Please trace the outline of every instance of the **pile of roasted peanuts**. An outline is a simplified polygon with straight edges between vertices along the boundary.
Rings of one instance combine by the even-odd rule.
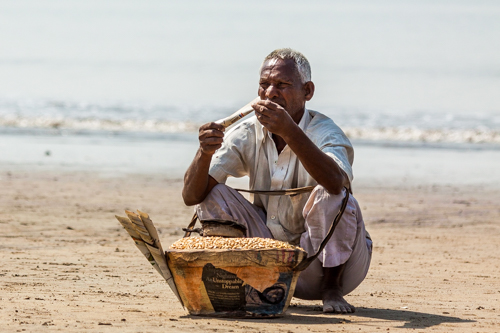
[[[285,242],[268,238],[253,237],[245,238],[210,237],[186,237],[178,240],[171,245],[169,249],[182,250],[205,249],[277,249],[275,248],[284,249],[302,249]]]

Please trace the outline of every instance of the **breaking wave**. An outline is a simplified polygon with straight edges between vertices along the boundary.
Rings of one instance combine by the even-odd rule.
[[[343,130],[350,139],[354,139],[374,141],[420,142],[437,143],[477,143],[500,144],[500,130],[482,129],[423,129],[403,127],[384,128],[364,128],[348,127]]]
[[[122,120],[110,119],[85,118],[81,119],[56,118],[44,117],[20,117],[16,116],[4,117],[0,117],[0,127],[4,127],[28,129],[30,128],[37,129],[46,129],[83,131],[107,131],[120,132],[124,131],[169,133],[197,131],[199,125],[192,122],[166,121],[164,120],[149,120],[127,119]]]
[[[104,119],[90,118],[76,119],[45,117],[0,116],[0,127],[24,129],[42,129],[74,131],[84,131],[88,132],[97,131],[125,132],[167,133],[196,132],[201,123],[190,121],[147,120],[129,119],[120,120],[114,119]],[[354,140],[408,142],[439,143],[475,143],[500,144],[500,130],[484,128],[468,129],[426,129],[406,127],[369,127],[343,126],[343,130],[349,138]]]
[[[201,124],[229,115],[238,108],[234,105],[203,106],[149,105],[142,103],[83,103],[42,100],[0,100],[0,131],[31,133],[42,131],[50,134],[71,133],[85,133],[91,135],[98,132],[131,133],[172,133],[197,132]],[[350,139],[372,142],[461,143],[500,145],[500,115],[496,112],[485,113],[453,114],[441,112],[389,113],[381,111],[376,112],[370,111],[332,109],[325,113],[337,122]]]

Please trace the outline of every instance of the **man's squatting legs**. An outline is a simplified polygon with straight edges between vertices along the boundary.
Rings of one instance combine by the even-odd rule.
[[[302,299],[323,300],[324,305],[323,310],[327,312],[347,313],[356,310],[343,297],[354,290],[365,278],[370,264],[372,243],[367,235],[359,206],[355,198],[351,194],[342,218],[325,248],[318,257],[300,276],[294,296]],[[311,255],[317,251],[339,209],[346,192],[336,195],[329,194],[322,186],[317,186],[311,195],[304,208],[304,212],[306,232],[302,234],[300,245]]]

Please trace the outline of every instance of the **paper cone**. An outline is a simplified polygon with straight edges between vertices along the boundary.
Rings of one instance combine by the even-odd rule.
[[[183,306],[183,303],[181,299],[171,273],[167,263],[166,257],[159,240],[158,233],[148,214],[138,211],[139,215],[130,211],[125,211],[128,217],[128,218],[117,216],[115,216],[132,238],[134,242],[141,252],[166,281]]]
[[[128,218],[115,215],[117,219],[122,225],[133,239],[135,244],[140,251],[146,258],[150,263],[158,272],[159,274],[163,276],[161,269],[155,260],[151,252],[146,245],[146,243],[142,240],[140,236],[134,228],[133,224]]]

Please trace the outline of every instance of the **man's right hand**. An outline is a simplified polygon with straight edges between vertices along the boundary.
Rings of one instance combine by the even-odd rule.
[[[219,149],[222,145],[224,134],[225,127],[221,125],[213,122],[202,125],[199,129],[199,135],[200,149],[202,153],[209,155],[213,155],[217,149]]]
[[[204,200],[206,196],[214,186],[218,184],[216,180],[209,175],[209,170],[212,157],[216,150],[220,148],[222,144],[225,130],[224,126],[213,122],[202,125],[199,129],[199,137],[200,147],[195,156],[184,177],[184,185],[182,194],[185,204],[189,206],[197,204]]]
[[[222,146],[222,142],[224,137],[224,133],[225,127],[219,124],[211,122],[213,123],[208,123],[201,126],[199,131],[198,138],[200,141],[200,148],[203,153],[209,155],[213,155],[217,149],[218,149]]]

